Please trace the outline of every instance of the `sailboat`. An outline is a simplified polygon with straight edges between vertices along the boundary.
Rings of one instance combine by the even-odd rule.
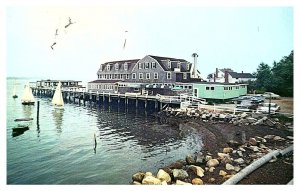
[[[14,81],[13,92],[13,96],[11,97],[15,98],[19,97],[16,95],[16,85]]]
[[[35,101],[34,97],[32,93],[32,91],[29,85],[29,84],[28,82],[25,86],[25,88],[21,101],[23,105],[34,105]]]
[[[57,86],[52,100],[52,104],[53,104],[55,108],[62,109],[63,109],[64,105],[63,96],[62,97],[61,86],[61,82],[59,82]]]

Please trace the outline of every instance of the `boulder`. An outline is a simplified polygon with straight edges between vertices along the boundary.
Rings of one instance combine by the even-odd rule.
[[[293,136],[287,136],[286,138],[290,140],[293,140]]]
[[[241,157],[243,157],[242,151],[237,151],[237,154]]]
[[[215,167],[210,167],[208,171],[211,172],[213,172],[215,169]]]
[[[176,163],[172,163],[172,164],[168,166],[168,168],[173,169],[180,169],[184,166],[183,163],[182,163],[178,161],[174,162]]]
[[[204,119],[208,118],[207,117],[207,115],[206,114],[202,114],[201,118]]]
[[[168,185],[168,184],[165,180],[161,182],[161,185]]]
[[[227,174],[228,173],[223,170],[220,170],[219,173],[220,176],[226,176]]]
[[[271,127],[275,126],[275,122],[269,119],[267,119],[264,123],[269,126]]]
[[[190,165],[191,164],[195,164],[196,162],[194,158],[195,157],[191,155],[187,155],[186,158],[186,163]]]
[[[239,164],[243,164],[245,162],[243,158],[239,158],[237,159],[236,159],[233,161]]]
[[[226,166],[226,170],[230,170],[228,171],[234,170],[234,166],[230,165],[232,164],[227,163]]]
[[[199,178],[195,178],[192,180],[192,184],[195,185],[203,185],[203,181]]]
[[[169,183],[171,182],[171,178],[169,174],[163,170],[161,169],[160,169],[157,174],[157,178],[161,180],[162,181],[167,181],[165,182]]]
[[[189,167],[192,171],[193,169],[193,171],[197,176],[202,177],[204,176],[204,171],[201,167],[193,165],[189,166]]]
[[[215,182],[215,178],[210,178],[208,181],[211,183]]]
[[[225,153],[218,153],[219,158],[222,160],[226,158],[229,158],[230,157],[229,154]]]
[[[143,172],[139,172],[135,173],[132,177],[132,180],[138,182],[142,182],[143,178],[144,180],[145,173]]]
[[[148,176],[152,176],[154,175],[150,172],[146,172],[144,178]]]
[[[249,149],[255,152],[258,152],[259,150],[257,146],[250,146]]]
[[[244,149],[245,148],[240,147],[239,150],[243,152],[247,151]]]
[[[228,142],[227,143],[229,147],[237,148],[240,144],[236,141],[232,140],[231,140]]]
[[[239,172],[241,169],[239,166],[234,166],[234,171]]]
[[[250,145],[256,146],[257,144],[257,142],[255,138],[250,138],[249,141]]]
[[[243,112],[240,116],[242,118],[243,118],[247,117],[247,113]]]
[[[233,148],[229,147],[225,147],[227,148],[223,148],[223,153],[232,153],[233,152]]]
[[[276,136],[274,135],[268,135],[264,136],[264,139],[272,139]]]
[[[188,174],[185,170],[181,169],[174,169],[173,171],[173,175],[175,179],[183,180],[187,178],[188,176]]]
[[[275,141],[281,141],[285,140],[285,139],[279,136],[276,136],[272,139]]]
[[[223,119],[227,116],[223,114],[219,114],[219,118],[222,119]]]
[[[131,184],[136,185],[142,185],[142,183],[137,181],[133,181],[133,183]]]
[[[219,165],[219,161],[216,159],[211,159],[207,162],[206,166],[210,167],[214,167],[218,165]]]
[[[143,179],[142,184],[149,185],[160,185],[161,183],[161,181],[159,179],[152,176],[147,176]]]
[[[199,164],[199,163],[202,164],[206,162],[206,156],[201,152],[199,152],[196,157],[196,163]]]
[[[208,155],[207,156],[206,154],[205,159],[206,162],[212,159],[212,156]]]
[[[176,185],[191,185],[193,184],[189,183],[179,180],[176,180]]]
[[[258,121],[257,120],[257,119],[250,117],[247,118],[248,123],[252,124]]]

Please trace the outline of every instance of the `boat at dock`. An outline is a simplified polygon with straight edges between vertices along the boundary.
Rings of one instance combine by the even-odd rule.
[[[13,128],[12,129],[12,136],[15,137],[21,135],[26,131],[29,130],[29,126],[27,125],[18,124],[18,126]]]
[[[52,104],[53,104],[55,108],[59,109],[63,109],[64,108],[64,104],[61,88],[61,82],[59,82],[57,86],[52,100]]]
[[[25,86],[24,92],[22,97],[21,101],[23,105],[34,105],[35,101],[34,97],[32,93],[32,91],[29,85],[29,84],[28,82]]]

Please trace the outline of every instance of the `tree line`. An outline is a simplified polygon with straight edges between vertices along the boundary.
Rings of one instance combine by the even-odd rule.
[[[256,81],[249,81],[248,90],[255,90],[257,94],[258,93],[262,93],[266,91],[271,92],[273,92],[280,95],[280,96],[284,96],[293,97],[293,49],[290,54],[288,56],[284,56],[279,62],[273,62],[273,66],[271,67],[267,64],[263,62],[258,65],[257,71],[252,74],[256,77]]]

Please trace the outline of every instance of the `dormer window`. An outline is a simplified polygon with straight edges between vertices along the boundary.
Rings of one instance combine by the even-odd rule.
[[[180,69],[181,65],[181,63],[179,61],[177,64],[177,68]]]
[[[102,71],[102,64],[100,64],[100,69],[98,70]]]
[[[156,68],[156,62],[152,62],[152,68]]]
[[[115,70],[118,70],[119,68],[119,64],[117,62],[115,65]]]
[[[171,68],[171,62],[172,61],[168,60],[168,68]]]
[[[128,70],[128,64],[126,63],[124,63],[124,70]]]
[[[190,66],[187,62],[186,67],[186,69],[189,70]]]
[[[142,63],[139,63],[138,65],[138,69],[142,69]]]
[[[107,71],[110,71],[110,64],[108,64],[107,67]]]

